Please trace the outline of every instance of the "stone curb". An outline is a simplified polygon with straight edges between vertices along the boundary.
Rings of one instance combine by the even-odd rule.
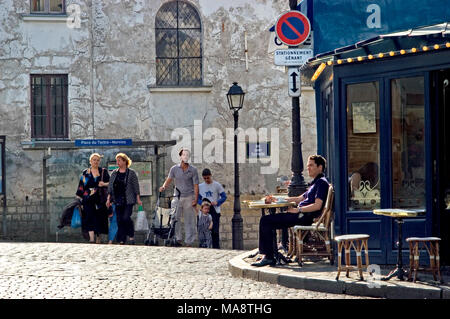
[[[243,259],[257,251],[255,250],[251,252],[246,252],[231,259],[228,263],[229,270],[232,276],[252,279],[258,281],[262,281],[270,283],[277,284],[290,288],[303,289],[313,291],[329,293],[392,299],[450,299],[450,290],[445,287],[418,287],[411,283],[406,283],[402,285],[378,281],[374,282],[358,281],[353,282],[326,278],[306,276],[300,273],[296,274],[288,273],[284,270],[280,268],[266,266],[259,268],[252,266]],[[378,287],[372,287],[375,283]]]

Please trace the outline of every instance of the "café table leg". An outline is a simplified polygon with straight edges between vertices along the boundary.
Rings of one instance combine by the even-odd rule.
[[[380,279],[386,281],[390,279],[395,276],[400,280],[404,280],[403,276],[407,273],[403,270],[402,255],[402,228],[403,222],[404,224],[403,218],[397,218],[396,220],[398,224],[398,253],[397,264],[397,268],[387,276]]]

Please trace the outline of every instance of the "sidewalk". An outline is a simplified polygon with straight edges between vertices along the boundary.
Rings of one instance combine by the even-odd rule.
[[[301,268],[296,262],[285,265],[255,267],[250,265],[257,259],[248,257],[257,252],[257,249],[240,254],[229,261],[229,269],[231,274],[236,277],[240,277],[277,284],[291,288],[304,289],[314,291],[361,296],[395,299],[450,299],[450,273],[447,271],[441,271],[443,283],[435,282],[431,274],[432,273],[418,272],[416,283],[406,281],[401,281],[394,277],[388,281],[382,281],[376,277],[372,279],[367,272],[363,273],[364,277],[364,281],[359,281],[358,270],[350,271],[349,278],[346,277],[345,272],[341,272],[339,280],[335,280],[337,273],[337,266],[329,264],[327,260],[318,259],[315,262],[306,260]],[[396,266],[392,265],[385,269],[381,268],[381,277],[386,275]]]

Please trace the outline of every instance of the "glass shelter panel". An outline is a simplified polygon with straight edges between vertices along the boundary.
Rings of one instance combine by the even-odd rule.
[[[380,128],[379,95],[379,83],[374,81],[365,83],[353,84],[347,86],[347,154],[348,181],[348,206],[349,210],[372,210],[380,207],[380,183],[379,179],[380,155]]]
[[[392,142],[393,206],[397,208],[425,208],[425,151],[424,132],[425,124],[424,85],[424,79],[421,75],[420,77],[403,78],[391,80],[392,128]]]

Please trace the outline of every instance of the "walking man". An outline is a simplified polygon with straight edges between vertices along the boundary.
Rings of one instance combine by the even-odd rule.
[[[209,212],[212,217],[213,222],[213,226],[211,234],[212,238],[212,248],[220,249],[220,238],[219,234],[220,220],[220,206],[226,201],[227,197],[224,189],[222,185],[218,182],[213,180],[212,175],[210,169],[206,168],[202,171],[202,175],[204,182],[199,185],[199,199],[198,203],[201,204],[204,199],[208,199],[211,204],[210,210]]]
[[[177,206],[177,210],[175,214],[175,218],[178,222],[175,228],[175,234],[178,244],[181,244],[181,228],[178,226],[182,215],[184,220],[185,242],[186,246],[191,246],[195,240],[197,235],[196,221],[197,215],[197,204],[199,193],[199,183],[198,172],[196,168],[188,163],[190,156],[190,150],[182,148],[179,153],[180,159],[180,164],[177,164],[171,167],[167,178],[158,191],[162,192],[169,186],[173,179],[175,179],[175,186],[178,190],[180,194],[180,198]]]

